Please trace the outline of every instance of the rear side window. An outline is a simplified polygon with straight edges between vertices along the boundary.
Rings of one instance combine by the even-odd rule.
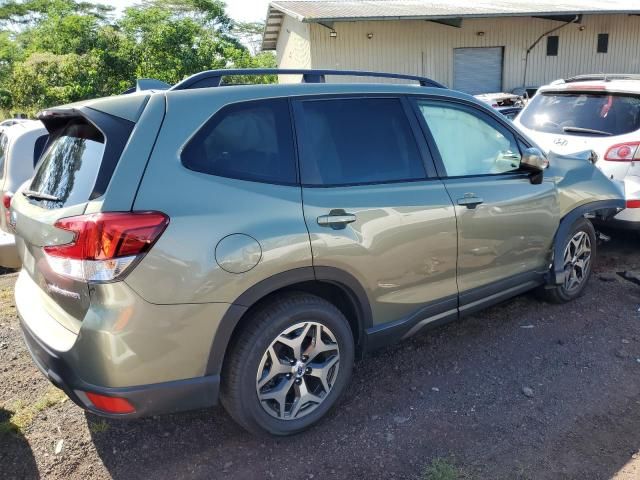
[[[0,177],[1,179],[4,175],[4,169],[5,157],[7,153],[8,147],[8,139],[7,135],[3,134],[0,134]]]
[[[302,184],[313,186],[331,186],[394,182],[424,179],[426,174],[414,135],[400,100],[391,98],[368,98],[360,99],[303,100],[297,104],[296,122],[300,140],[301,166]]]
[[[270,99],[235,104],[225,107],[211,118],[196,134],[183,150],[181,157],[183,165],[192,170],[212,175],[259,182],[285,184],[296,184],[297,180],[293,138],[288,99]]]
[[[104,136],[97,128],[83,120],[71,120],[53,140],[44,155],[31,184],[30,190],[56,197],[58,201],[44,202],[48,207],[54,208],[86,202],[90,197],[98,176],[105,148]]]
[[[532,99],[519,118],[520,122],[526,127],[537,131],[560,134],[602,136],[627,134],[640,129],[640,96],[606,93],[540,93]]]
[[[34,146],[33,163],[34,168],[40,158],[43,152],[45,146],[48,139],[48,135],[42,135],[35,140]]]

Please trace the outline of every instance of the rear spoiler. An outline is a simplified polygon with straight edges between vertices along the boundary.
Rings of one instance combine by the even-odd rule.
[[[126,90],[121,94],[130,94],[135,92],[151,90],[167,90],[171,88],[171,85],[165,82],[155,79],[147,78],[143,78],[136,81],[136,86]]]

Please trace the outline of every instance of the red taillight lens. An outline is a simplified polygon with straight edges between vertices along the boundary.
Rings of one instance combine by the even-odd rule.
[[[631,142],[614,145],[606,152],[604,159],[608,161],[629,162],[637,159],[635,154],[639,153],[638,149],[640,142]]]
[[[109,413],[118,414],[135,413],[135,409],[127,399],[116,397],[111,397],[89,392],[85,392],[87,397],[96,409]]]
[[[640,208],[640,200],[627,200],[626,203],[626,208]]]
[[[147,252],[167,227],[169,219],[164,213],[152,212],[118,212],[93,214],[64,218],[55,223],[54,227],[74,233],[74,239],[70,243],[43,247],[52,270],[61,275],[85,281],[112,281],[123,275],[125,271],[138,256]]]
[[[2,199],[3,205],[7,210],[10,208],[11,202],[13,195],[13,193],[9,192],[5,192]]]

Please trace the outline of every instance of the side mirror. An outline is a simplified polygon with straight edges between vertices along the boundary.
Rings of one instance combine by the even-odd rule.
[[[520,164],[522,169],[531,172],[530,178],[531,184],[539,184],[543,182],[544,170],[548,167],[549,163],[544,153],[537,148],[533,147],[524,150]]]

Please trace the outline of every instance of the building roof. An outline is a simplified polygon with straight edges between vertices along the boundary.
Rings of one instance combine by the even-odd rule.
[[[434,20],[491,17],[520,16],[550,16],[557,17],[582,14],[640,14],[640,2],[636,0],[450,0],[446,2],[431,0],[275,0],[270,3],[263,40],[263,50],[274,50],[285,13],[301,22],[329,24],[333,22],[348,21],[399,20],[405,19]]]

